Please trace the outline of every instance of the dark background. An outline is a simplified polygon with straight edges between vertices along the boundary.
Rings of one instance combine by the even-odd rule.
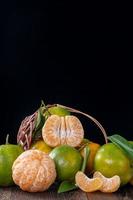
[[[54,2],[47,1],[42,3],[25,2],[17,4],[16,1],[3,1],[1,8],[1,27],[0,48],[1,52],[0,63],[0,97],[1,101],[0,106],[0,143],[4,142],[6,134],[10,134],[10,142],[15,143],[18,129],[21,122],[26,116],[32,114],[39,106],[42,98],[46,104],[58,103],[76,108],[90,114],[98,119],[102,124],[109,135],[117,133],[122,135],[132,140],[133,125],[132,120],[133,111],[132,86],[132,74],[130,70],[131,64],[131,53],[129,36],[124,27],[126,23],[124,12],[118,14],[118,7],[112,12],[111,8],[107,7],[104,11],[99,10],[99,5],[93,7],[85,5],[72,6],[65,5],[62,1]],[[81,119],[85,128],[86,136],[97,141],[102,141],[98,130],[92,123],[83,117]]]

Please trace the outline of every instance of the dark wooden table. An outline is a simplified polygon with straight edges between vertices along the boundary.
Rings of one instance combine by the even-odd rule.
[[[127,185],[129,186],[126,186],[117,191],[117,192],[109,194],[99,192],[89,193],[85,193],[80,190],[77,190],[65,193],[59,194],[58,195],[55,189],[51,189],[45,192],[39,193],[32,193],[24,192],[17,187],[15,185],[14,187],[0,188],[0,200],[45,200],[43,199],[48,200],[133,200],[133,186]]]

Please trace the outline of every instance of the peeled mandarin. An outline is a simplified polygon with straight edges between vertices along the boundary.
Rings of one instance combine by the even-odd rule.
[[[47,145],[51,146],[49,147],[54,147],[66,144],[73,147],[77,147],[82,141],[84,136],[84,131],[82,125],[80,121],[77,117],[70,115],[65,116],[51,115],[46,121],[43,127],[42,132],[42,136]]]
[[[56,171],[54,162],[49,156],[49,155],[39,150],[28,150],[24,152],[14,161],[12,168],[12,176],[14,181],[22,190],[30,192],[39,192],[47,190],[54,182],[56,177]]]

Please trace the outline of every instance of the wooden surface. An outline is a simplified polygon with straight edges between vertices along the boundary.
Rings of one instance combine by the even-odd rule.
[[[17,187],[15,185],[14,187],[0,188],[0,200],[45,200],[43,199],[48,200],[133,200],[133,186],[129,186],[129,185],[127,186],[122,188],[118,191],[114,193],[108,194],[103,193],[99,192],[89,193],[85,193],[80,190],[77,190],[65,193],[59,194],[54,190],[56,189],[51,189],[48,191],[40,193],[32,193],[24,192]]]

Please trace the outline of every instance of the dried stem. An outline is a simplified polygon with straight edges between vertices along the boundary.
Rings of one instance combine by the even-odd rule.
[[[101,125],[99,121],[98,121],[93,117],[90,115],[85,113],[73,108],[58,104],[54,104],[52,105],[48,105],[48,107],[51,107],[56,106],[61,107],[68,110],[69,111],[75,113],[81,114],[92,120],[99,128],[103,134],[105,141],[105,143],[108,143],[107,134],[105,130],[102,125]]]

